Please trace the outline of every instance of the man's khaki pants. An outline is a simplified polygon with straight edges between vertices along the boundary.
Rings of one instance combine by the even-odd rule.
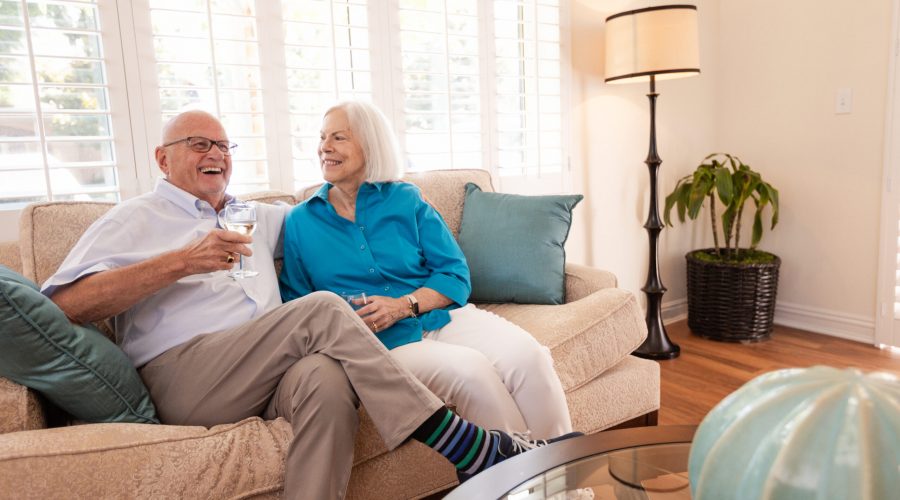
[[[317,292],[281,306],[237,328],[197,337],[160,355],[141,368],[140,373],[151,394],[162,421],[169,424],[210,426],[260,415],[267,419],[282,416],[291,422],[293,433],[286,460],[285,497],[290,498],[328,499],[344,497],[349,479],[358,420],[357,405],[363,404],[389,449],[401,445],[421,423],[441,407],[443,403],[422,385],[412,374],[400,366],[348,305],[335,294]]]

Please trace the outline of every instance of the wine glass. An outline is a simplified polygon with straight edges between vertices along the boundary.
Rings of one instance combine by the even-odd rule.
[[[223,219],[225,229],[236,232],[248,236],[252,235],[255,230],[257,221],[256,208],[254,204],[241,202],[236,202],[225,206]],[[239,255],[239,269],[230,271],[228,275],[234,279],[239,279],[255,277],[259,272],[243,268],[243,255]]]

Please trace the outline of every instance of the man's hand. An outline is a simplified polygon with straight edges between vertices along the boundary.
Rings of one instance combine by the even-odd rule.
[[[204,236],[193,241],[175,252],[175,256],[185,265],[184,274],[189,275],[205,273],[231,269],[238,258],[238,254],[251,257],[253,251],[246,245],[252,243],[252,238],[233,231],[228,231],[220,229],[214,229]]]
[[[161,254],[138,263],[89,275],[58,289],[51,298],[73,322],[82,323],[104,319],[121,313],[152,294],[186,276],[231,269],[238,254],[249,256],[253,253],[246,245],[253,239],[236,232],[215,229],[179,249]]]

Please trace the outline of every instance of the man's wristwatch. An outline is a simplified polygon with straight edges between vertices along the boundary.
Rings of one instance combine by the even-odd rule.
[[[414,296],[410,294],[411,295],[406,295],[406,298],[409,303],[410,316],[416,318],[419,314],[419,305],[417,300]]]

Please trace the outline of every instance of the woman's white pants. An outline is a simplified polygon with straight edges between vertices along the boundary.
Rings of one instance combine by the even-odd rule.
[[[425,332],[423,340],[395,348],[391,352],[396,359],[413,373],[436,395],[448,404],[454,405],[461,416],[485,428],[516,432],[531,431],[531,439],[545,439],[558,436],[572,431],[571,421],[562,386],[554,367],[549,349],[541,345],[523,329],[499,316],[468,303],[465,307],[450,311],[451,322],[439,330]]]

